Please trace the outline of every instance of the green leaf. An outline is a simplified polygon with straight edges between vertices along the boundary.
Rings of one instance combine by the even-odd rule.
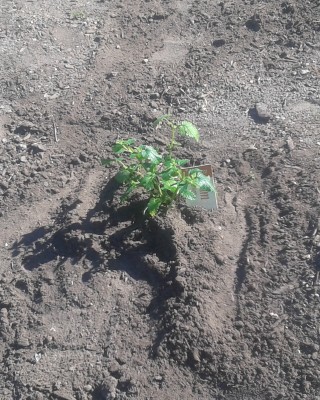
[[[176,181],[172,179],[169,179],[163,182],[163,189],[171,192],[174,193],[177,191],[177,181]]]
[[[188,200],[195,200],[196,198],[196,194],[191,190],[190,190],[188,185],[185,185],[181,187],[179,193],[181,196]]]
[[[124,140],[118,140],[112,147],[112,151],[117,154],[123,153],[124,152],[128,150],[128,146],[129,147],[136,141],[133,139],[128,139]]]
[[[176,160],[177,164],[180,166],[182,166],[188,164],[190,161],[187,159],[183,159],[179,160],[180,159]]]
[[[118,183],[125,183],[130,182],[131,178],[131,172],[129,170],[123,169],[116,174],[115,178]]]
[[[177,127],[178,133],[182,136],[186,136],[192,138],[196,141],[198,142],[200,137],[199,133],[197,129],[191,122],[187,121],[182,121]]]
[[[116,160],[108,159],[101,159],[101,164],[104,166],[108,167],[112,165],[115,161]]]
[[[150,216],[154,217],[158,212],[162,203],[162,202],[161,198],[151,198],[148,203],[146,209],[146,210]]]
[[[115,154],[119,154],[125,152],[126,150],[125,146],[121,143],[116,143],[116,144],[112,146],[112,150]]]
[[[208,183],[203,184],[200,186],[199,187],[200,190],[208,192],[216,192],[216,190],[214,186],[213,186],[211,182],[206,182]]]
[[[145,159],[149,160],[151,162],[155,162],[161,160],[162,157],[159,154],[154,147],[146,145],[144,145],[140,146],[141,150],[141,156]]]
[[[160,175],[161,178],[165,181],[166,181],[172,178],[178,178],[180,176],[179,173],[180,171],[174,166],[171,168],[169,168],[163,171]]]
[[[175,166],[175,159],[174,159],[170,157],[169,159],[169,157],[167,158],[168,157],[164,158],[163,164],[166,168],[167,167]]]
[[[215,192],[215,188],[210,178],[206,176],[202,173],[199,173],[196,178],[196,183],[199,189],[202,190],[209,192]]]
[[[156,176],[155,174],[148,174],[140,180],[140,183],[145,189],[149,191],[153,190],[155,186],[155,182]]]
[[[204,175],[201,169],[199,168],[191,168],[186,170],[189,176],[193,177],[197,177],[197,176],[201,175],[205,176]]]
[[[116,143],[119,143],[125,145],[130,146],[135,143],[135,139],[131,138],[127,139],[122,139],[117,141]]]
[[[167,114],[163,115],[159,117],[153,122],[153,125],[156,129],[156,127],[160,126],[163,121],[169,120],[170,116],[170,114]]]
[[[162,173],[161,172],[160,178],[161,176],[161,179],[165,182],[169,180],[173,177],[173,175],[170,171],[166,171]]]

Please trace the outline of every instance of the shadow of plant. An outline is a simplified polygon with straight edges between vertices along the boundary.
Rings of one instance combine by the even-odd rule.
[[[110,226],[116,226],[122,221],[129,221],[129,230],[136,229],[131,227],[133,221],[136,204],[116,208],[111,205],[114,197],[114,193],[119,188],[114,179],[111,179],[102,191],[99,199],[94,208],[89,210],[85,218],[77,217],[75,211],[80,200],[62,206],[60,212],[56,217],[54,225],[49,227],[45,226],[40,227],[22,237],[21,240],[15,243],[12,248],[12,256],[22,255],[23,264],[26,269],[31,271],[51,261],[57,260],[62,261],[67,258],[71,259],[74,264],[84,257],[90,260],[95,268],[103,262],[102,256],[95,245],[96,240],[104,238]]]
[[[151,351],[152,356],[157,355],[157,351],[165,335],[171,327],[171,323],[162,323],[166,316],[168,299],[181,296],[183,289],[176,279],[177,275],[177,250],[175,242],[175,233],[169,218],[161,216],[149,220],[142,215],[147,201],[133,201],[128,205],[120,205],[113,195],[118,186],[111,180],[102,191],[97,203],[82,219],[75,213],[78,202],[64,205],[57,216],[54,224],[50,227],[40,227],[22,237],[12,248],[13,255],[21,257],[24,268],[31,271],[53,262],[59,269],[67,260],[74,265],[82,265],[86,260],[86,266],[90,265],[90,269],[85,270],[82,275],[82,283],[88,283],[96,273],[108,270],[124,272],[136,281],[143,280],[149,284],[153,292],[153,297],[146,311],[158,326],[158,333]]]
[[[95,206],[89,210],[84,218],[79,218],[75,213],[79,200],[64,205],[55,220],[54,225],[50,227],[42,226],[23,236],[20,241],[15,243],[12,248],[13,257],[21,256],[24,268],[31,271],[51,262],[57,262],[58,266],[62,264],[68,259],[74,265],[85,259],[90,261],[91,268],[83,274],[82,281],[87,283],[96,272],[107,269],[120,270],[127,273],[135,280],[146,280],[153,286],[158,286],[168,274],[168,264],[176,258],[176,250],[172,240],[173,231],[160,225],[161,218],[149,220],[144,217],[143,212],[146,204],[145,200],[133,201],[128,205],[121,205],[113,198],[120,185],[112,178],[103,189]]]

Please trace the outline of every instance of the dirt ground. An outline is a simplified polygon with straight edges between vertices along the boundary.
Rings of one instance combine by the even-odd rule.
[[[320,6],[317,0],[232,0],[133,0],[54,0],[0,1],[0,285],[0,400],[105,400],[110,399],[315,400],[320,400],[320,103]],[[117,196],[112,200],[115,169],[103,169],[99,158],[108,156],[115,139],[133,137],[141,142],[162,147],[163,134],[152,129],[152,120],[166,112],[195,123],[202,135],[199,145],[187,144],[180,153],[194,164],[211,163],[214,169],[220,207],[217,212],[188,208],[181,204],[149,222],[136,217],[138,203],[120,204]]]

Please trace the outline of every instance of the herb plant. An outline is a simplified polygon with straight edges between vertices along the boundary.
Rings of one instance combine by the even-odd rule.
[[[198,189],[210,192],[216,191],[209,178],[205,176],[199,168],[183,169],[183,167],[190,162],[186,159],[179,159],[173,156],[173,152],[178,143],[176,140],[176,135],[187,136],[199,142],[199,133],[196,127],[190,121],[185,121],[178,123],[172,121],[170,115],[163,115],[154,122],[154,127],[157,128],[165,123],[171,130],[171,135],[170,142],[165,151],[160,153],[152,146],[146,145],[135,146],[135,139],[118,140],[112,148],[115,158],[101,161],[104,165],[108,166],[114,163],[118,164],[120,168],[116,176],[116,180],[126,188],[124,194],[120,197],[124,201],[128,200],[133,191],[141,188],[148,194],[148,201],[144,212],[153,218],[162,209],[166,208],[176,201],[180,196],[192,200],[196,198],[194,190]]]

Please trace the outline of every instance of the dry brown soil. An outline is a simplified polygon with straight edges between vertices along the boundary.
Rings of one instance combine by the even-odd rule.
[[[184,399],[241,400],[320,400],[320,97],[320,6],[317,0],[221,0],[131,0],[30,0],[0,1],[0,9],[0,360],[0,400],[97,400],[116,399],[165,400]],[[179,119],[194,121],[201,133],[200,144],[187,143],[179,152],[194,164],[211,163],[214,168],[220,208],[215,212],[187,208],[181,204],[151,221],[139,218],[139,201],[121,205],[114,194],[113,171],[101,167],[100,158],[110,155],[111,146],[117,138],[135,137],[140,142],[162,147],[164,133],[152,130],[152,120],[169,111]]]

